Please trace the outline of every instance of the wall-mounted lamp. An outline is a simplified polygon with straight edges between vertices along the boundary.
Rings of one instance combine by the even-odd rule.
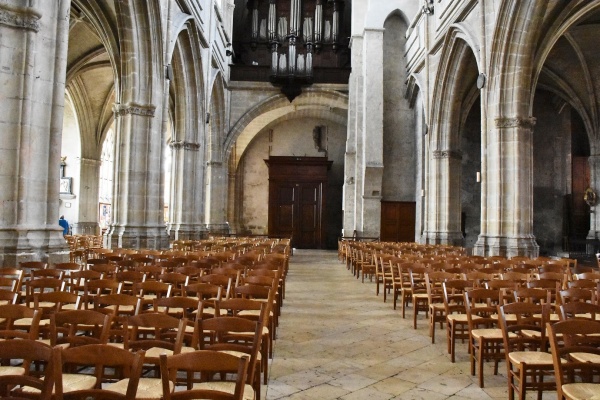
[[[423,189],[421,189],[421,197],[425,197],[425,190]]]
[[[208,124],[210,123],[210,113],[207,112],[206,115],[205,123]]]
[[[479,183],[481,182],[481,174],[478,170],[476,173],[476,182]]]

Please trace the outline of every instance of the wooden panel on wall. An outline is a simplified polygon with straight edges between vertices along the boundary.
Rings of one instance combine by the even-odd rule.
[[[269,235],[291,237],[293,247],[300,248],[323,248],[324,230],[323,217],[326,195],[328,170],[332,162],[323,157],[272,157],[265,161],[269,167]]]
[[[381,201],[381,220],[380,241],[406,242],[414,242],[415,238],[416,206],[416,202],[399,202]]]

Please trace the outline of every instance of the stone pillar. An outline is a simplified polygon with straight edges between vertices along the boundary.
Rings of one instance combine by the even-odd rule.
[[[349,104],[348,113],[347,136],[344,169],[343,206],[343,236],[352,236],[357,224],[357,204],[356,200],[357,188],[361,186],[362,182],[362,176],[358,173],[357,164],[357,151],[356,153],[359,127],[362,123],[362,116],[360,110],[363,82],[361,73],[351,73],[349,81]],[[351,46],[352,48],[352,63],[358,71],[362,63],[362,37],[356,36],[352,38]]]
[[[452,150],[436,150],[432,152],[431,167],[431,172],[428,182],[427,197],[429,213],[427,217],[427,226],[424,236],[425,242],[433,244],[462,245],[463,241],[461,229],[460,177],[462,156],[460,152]]]
[[[226,197],[228,186],[228,178],[226,166],[220,161],[209,161],[206,165],[206,189],[205,193],[206,209],[205,215],[206,227],[209,233],[213,233],[217,235],[229,233],[229,225],[226,219],[226,208],[227,206]]]
[[[170,239],[175,240],[179,240],[198,239],[199,233],[202,229],[200,221],[201,214],[198,209],[198,198],[200,197],[198,192],[202,187],[195,179],[198,175],[202,175],[201,170],[198,166],[198,159],[200,152],[200,144],[198,143],[183,141],[176,141],[169,144],[172,155],[171,186],[171,194],[169,214],[169,222],[167,226],[167,231]]]
[[[59,171],[68,38],[70,0],[24,2],[20,0],[4,0],[0,5],[0,108],[0,185],[0,266],[13,266],[23,260],[46,260],[53,262],[68,260],[68,248],[62,236],[62,228],[58,227],[59,207]],[[32,8],[23,4],[33,4]]]
[[[484,222],[486,226],[475,245],[474,253],[481,255],[500,255],[509,257],[519,255],[538,257],[539,249],[533,234],[533,164],[532,133],[536,118],[515,116],[496,118],[495,127],[488,135],[487,150],[487,162],[482,171],[482,181],[486,184],[481,188],[487,192],[482,197],[486,203],[482,205],[482,214],[487,216]]]
[[[360,170],[362,178],[360,189],[360,197],[356,197],[359,207],[358,231],[360,236],[379,237],[380,230],[383,166],[383,33],[383,29],[368,29],[364,32],[362,73],[364,81],[361,93],[362,97],[359,114],[362,114],[362,128],[358,132],[357,148],[363,153],[357,158],[357,166]]]
[[[113,221],[107,233],[107,242],[109,247],[146,248],[159,249],[168,247],[168,239],[165,228],[163,212],[163,190],[161,149],[162,145],[160,128],[161,122],[155,120],[155,105],[149,104],[143,105],[130,103],[123,105],[115,105],[115,152],[113,194]]]
[[[101,160],[95,159],[82,158],[80,162],[79,193],[79,212],[77,222],[73,224],[73,234],[80,234],[95,235],[99,234],[98,213],[99,215],[99,184]]]
[[[590,166],[590,187],[596,194],[596,204],[590,206],[590,229],[586,239],[593,241],[600,240],[600,208],[598,205],[600,193],[600,155],[591,155],[588,159]]]

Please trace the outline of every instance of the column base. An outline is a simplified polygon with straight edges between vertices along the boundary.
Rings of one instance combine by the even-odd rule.
[[[436,244],[456,246],[464,246],[464,239],[461,231],[453,232],[440,232],[424,231],[420,241],[426,244]]]
[[[164,226],[148,227],[142,227],[138,228],[118,226],[110,226],[106,235],[105,243],[107,248],[127,248],[138,249],[142,248],[151,249],[156,249],[160,250],[169,248],[169,239]]]
[[[79,222],[72,225],[72,233],[75,235],[98,235],[100,231],[99,224],[96,222]]]
[[[474,247],[473,252],[474,255],[487,256],[503,256],[509,258],[515,256],[525,256],[535,258],[539,256],[539,247],[533,235],[529,236],[516,238],[506,237],[479,235],[478,239]]]
[[[170,241],[177,240],[200,240],[206,238],[207,231],[205,225],[201,224],[167,224],[166,232]]]
[[[43,261],[51,264],[64,262],[68,262],[70,257],[69,252],[69,248],[62,234],[62,228],[37,229],[0,230],[0,266],[5,267],[17,267],[19,262],[30,261]]]
[[[219,223],[217,224],[206,224],[206,231],[207,231],[209,235],[219,236],[220,235],[228,235],[230,232],[230,228],[228,223]]]

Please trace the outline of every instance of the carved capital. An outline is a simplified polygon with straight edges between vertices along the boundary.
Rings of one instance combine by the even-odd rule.
[[[174,141],[168,144],[173,149],[178,150],[182,149],[187,150],[191,150],[195,151],[199,150],[201,146],[199,143],[183,141]]]
[[[31,30],[35,32],[39,32],[39,19],[41,18],[41,14],[31,8],[25,8],[12,7],[0,4],[0,24],[23,29]]]
[[[500,117],[495,119],[496,128],[520,128],[533,129],[536,123],[536,118],[532,117],[512,117],[510,118]]]
[[[462,154],[460,151],[454,150],[434,150],[433,153],[433,158],[436,159],[447,159],[462,160]]]
[[[134,103],[129,103],[124,105],[119,104],[115,104],[113,108],[116,117],[128,115],[128,114],[135,115],[154,117],[155,113],[156,106],[151,104],[145,105],[138,104]]]

